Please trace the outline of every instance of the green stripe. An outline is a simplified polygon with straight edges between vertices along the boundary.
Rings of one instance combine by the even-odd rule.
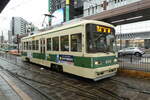
[[[92,61],[91,63],[91,58],[89,57],[80,57],[74,56],[74,65],[77,66],[89,68],[93,67],[91,65]]]
[[[93,62],[98,61],[100,61],[102,63],[99,65],[92,64],[95,65],[92,67],[96,68],[101,67],[110,66],[116,64],[117,64],[117,62],[113,62],[115,61],[113,60],[117,58],[114,56],[108,56],[104,57],[97,57],[93,58]]]
[[[47,59],[47,60],[55,62],[57,62],[57,55],[49,54],[49,59]]]
[[[33,53],[32,56],[34,58],[41,59],[45,60],[45,54],[39,53]]]
[[[113,60],[117,58],[114,56],[99,57],[85,57],[73,56],[73,62],[75,66],[77,66],[87,68],[97,68],[110,66],[116,64],[117,64],[117,62],[113,62],[115,61]],[[41,59],[49,61],[56,62],[57,64],[58,60],[57,62],[58,59],[56,54],[49,54],[46,56],[45,54],[37,53],[33,53],[32,56],[33,54],[33,58]],[[98,65],[96,65],[95,62],[98,61],[101,63]],[[27,53],[23,52],[22,55],[27,56]]]
[[[22,52],[21,55],[23,56],[27,56],[27,52]]]

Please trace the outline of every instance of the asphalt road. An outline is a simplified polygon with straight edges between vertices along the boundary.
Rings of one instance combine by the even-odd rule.
[[[20,57],[17,57],[17,60],[15,56],[9,57],[11,56],[5,56],[5,58],[0,59],[0,65],[10,74],[11,72],[12,76],[10,78],[14,76],[18,77],[12,81],[15,82],[16,86],[29,95],[32,99],[33,100],[45,100],[49,98],[49,100],[101,100],[150,100],[150,79],[144,79],[132,77],[129,76],[117,75],[113,77],[101,80],[97,82],[93,82],[93,81],[76,76],[65,73],[59,73],[46,69],[42,66],[29,63],[22,62]],[[41,99],[42,97],[45,98],[45,99]],[[1,89],[0,91],[3,92]],[[24,84],[24,86],[21,85]]]

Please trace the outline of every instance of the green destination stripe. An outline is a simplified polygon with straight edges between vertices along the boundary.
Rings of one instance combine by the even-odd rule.
[[[27,56],[27,52],[22,52],[21,55],[23,56]]]
[[[45,57],[45,54],[39,53],[33,53],[32,57],[35,58],[39,59],[43,59],[44,61]]]
[[[91,58],[89,57],[82,57],[74,56],[74,65],[77,66],[88,68],[89,68],[93,67],[91,65],[92,61],[91,63]]]
[[[117,58],[114,56],[107,56],[105,57],[74,57],[74,65],[77,66],[89,68],[96,68],[110,66],[118,63],[114,62],[115,61],[113,60]],[[95,64],[96,60],[97,61],[101,63],[98,65]]]
[[[77,66],[87,68],[97,68],[109,66],[116,64],[118,63],[113,60],[117,58],[114,56],[99,57],[87,57],[73,56],[73,62],[75,66]],[[49,54],[46,56],[45,54],[37,53],[33,53],[33,58],[41,59],[50,61],[55,62],[57,62],[58,59],[56,54]],[[22,53],[23,56],[27,56],[27,53],[25,52]],[[95,62],[100,62],[100,64],[96,65]]]
[[[101,67],[110,66],[118,63],[113,60],[117,58],[114,56],[107,56],[105,57],[97,57],[93,58],[93,62],[96,63],[94,62],[98,61],[102,64],[96,65],[97,64],[92,64],[95,65],[92,67],[96,68]]]

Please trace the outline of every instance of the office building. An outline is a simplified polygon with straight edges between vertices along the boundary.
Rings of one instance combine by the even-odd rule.
[[[81,0],[49,0],[49,4],[48,11],[51,12],[49,13],[53,15],[54,13],[54,18],[50,18],[53,20],[54,19],[58,20],[62,20],[59,22],[62,23],[66,21],[68,21],[72,19],[82,17],[83,15],[83,1]],[[61,9],[62,18],[59,17],[58,19],[56,18],[57,16],[58,15],[54,12],[56,12],[60,14],[60,11],[57,10]],[[50,21],[51,23],[51,20]]]

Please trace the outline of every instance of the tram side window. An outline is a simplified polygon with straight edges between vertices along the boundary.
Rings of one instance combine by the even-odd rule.
[[[28,50],[28,42],[26,42],[26,46],[25,49]]]
[[[65,36],[61,36],[61,51],[69,51],[69,36],[67,35]]]
[[[40,41],[36,40],[36,50],[39,50],[39,42]]]
[[[26,42],[24,42],[24,49],[22,50],[26,50]]]
[[[32,42],[30,41],[28,42],[29,46],[29,50],[32,50]]]
[[[32,41],[32,50],[35,50],[35,41]]]
[[[23,42],[22,49],[23,50],[25,50],[25,42]]]
[[[53,45],[53,51],[59,51],[59,37],[54,37],[53,39],[52,37]]]
[[[77,52],[81,52],[82,50],[82,37],[81,33],[77,33],[79,34],[75,34],[71,35],[71,51]]]
[[[24,43],[26,42],[22,42],[22,50],[24,50]]]
[[[51,38],[48,38],[47,41],[47,50],[50,51],[51,51]]]

